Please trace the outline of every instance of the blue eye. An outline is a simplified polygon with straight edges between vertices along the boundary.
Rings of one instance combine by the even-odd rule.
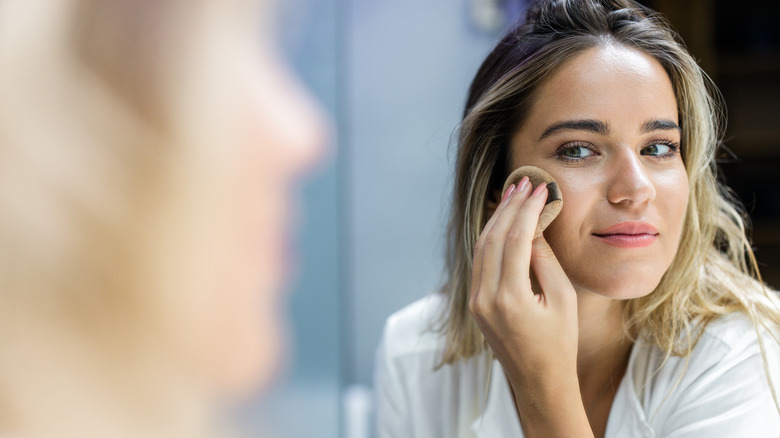
[[[579,160],[595,155],[595,152],[586,146],[580,145],[565,145],[557,150],[556,155],[562,158],[569,160]]]
[[[646,146],[641,150],[641,154],[661,158],[669,158],[675,156],[679,150],[679,145],[674,143],[660,142],[656,142]]]
[[[642,149],[642,154],[644,155],[659,156],[663,156],[668,155],[672,152],[672,148],[668,145],[664,144],[652,144],[647,146]]]

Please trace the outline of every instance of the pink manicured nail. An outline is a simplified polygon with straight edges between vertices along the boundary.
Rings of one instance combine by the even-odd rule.
[[[516,187],[514,184],[507,188],[507,189],[503,196],[502,201],[503,202],[507,200],[515,191]]]
[[[541,196],[541,194],[547,190],[546,187],[546,183],[542,183],[534,190],[532,196]]]
[[[519,184],[518,190],[519,192],[523,192],[526,188],[529,182],[529,178],[526,176],[524,176],[521,180]]]

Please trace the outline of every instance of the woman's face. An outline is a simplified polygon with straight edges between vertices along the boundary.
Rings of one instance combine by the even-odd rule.
[[[678,247],[688,199],[688,178],[679,150],[681,136],[676,101],[669,77],[658,62],[641,52],[617,44],[587,50],[563,66],[540,90],[525,122],[512,138],[512,163],[514,167],[533,165],[544,169],[556,179],[561,189],[564,201],[561,213],[544,234],[575,288],[614,298],[636,298],[652,292],[672,262]]]

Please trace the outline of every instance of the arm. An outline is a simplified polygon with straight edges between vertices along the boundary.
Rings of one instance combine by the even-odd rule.
[[[528,438],[545,437],[593,437],[580,396],[576,367],[578,331],[576,293],[543,236],[534,238],[535,228],[547,196],[547,189],[542,185],[532,192],[530,183],[523,179],[514,194],[510,188],[483,231],[475,249],[469,307],[472,315],[503,368],[515,395],[516,406],[524,431]],[[542,292],[535,296],[531,286],[532,268]]]

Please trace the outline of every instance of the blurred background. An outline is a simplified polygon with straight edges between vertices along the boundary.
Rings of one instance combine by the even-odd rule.
[[[337,129],[336,152],[327,166],[305,185],[298,274],[291,296],[291,364],[269,396],[248,408],[247,421],[269,424],[279,437],[370,438],[372,370],[374,354],[386,316],[403,306],[434,291],[441,282],[443,238],[452,172],[455,129],[460,117],[470,79],[505,28],[522,14],[527,1],[521,0],[279,0],[279,41],[292,67],[331,115]],[[721,175],[745,204],[753,220],[752,235],[762,273],[769,284],[780,287],[780,111],[780,11],[775,2],[719,0],[650,0],[642,2],[667,16],[724,95],[728,108],[727,152],[721,153]]]

